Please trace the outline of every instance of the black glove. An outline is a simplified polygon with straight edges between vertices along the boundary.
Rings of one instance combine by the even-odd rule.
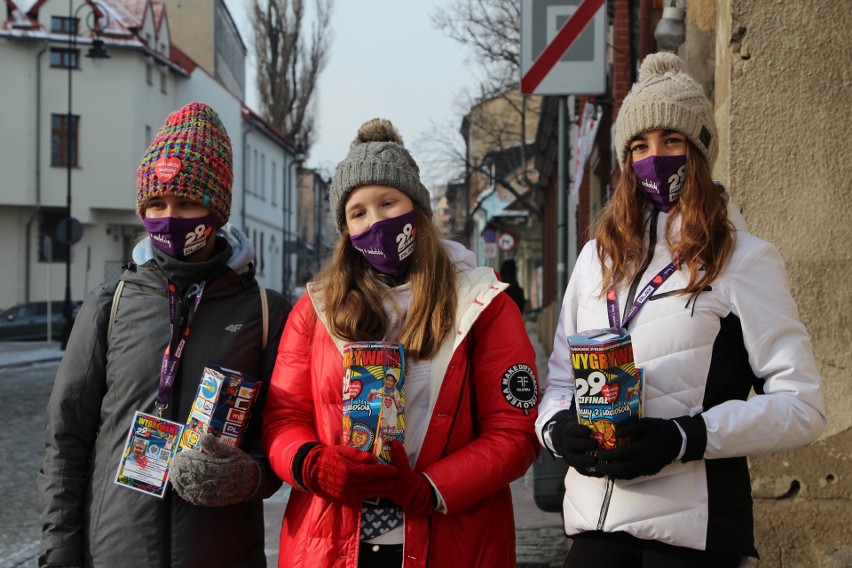
[[[626,444],[607,451],[598,452],[597,471],[613,478],[628,479],[656,474],[676,459],[683,445],[683,437],[674,419],[641,418],[638,422],[620,427],[617,432],[618,438],[630,438]]]
[[[170,481],[177,493],[185,500],[195,505],[211,507],[219,507],[246,501],[256,492],[262,480],[262,467],[253,457],[237,447],[222,443],[213,434],[207,433],[200,438],[200,451],[183,450],[175,456],[172,466]]]
[[[555,452],[570,466],[583,475],[593,477],[602,477],[603,474],[599,473],[596,466],[598,462],[595,454],[599,446],[597,441],[592,437],[592,430],[578,422],[576,411],[572,409],[560,411],[548,424],[553,424],[550,430],[550,439]]]

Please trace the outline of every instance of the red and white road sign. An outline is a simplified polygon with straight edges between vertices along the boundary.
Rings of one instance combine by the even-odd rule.
[[[514,236],[509,233],[501,233],[497,240],[497,246],[503,251],[509,251],[513,249],[515,245],[515,240]]]
[[[523,93],[540,95],[599,94],[606,92],[606,0],[522,0],[521,55],[521,89]]]

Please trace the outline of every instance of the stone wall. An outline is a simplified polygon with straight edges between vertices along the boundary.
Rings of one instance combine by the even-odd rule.
[[[725,183],[745,216],[750,232],[776,245],[786,262],[789,284],[813,343],[821,374],[829,422],[828,430],[818,442],[806,448],[750,459],[756,512],[757,545],[762,556],[761,567],[852,566],[851,448],[852,394],[846,373],[852,360],[849,308],[852,297],[852,223],[852,164],[846,146],[852,134],[852,9],[847,1],[782,2],[777,0],[688,0],[686,52],[690,71],[700,78],[715,101],[722,153],[713,174]]]

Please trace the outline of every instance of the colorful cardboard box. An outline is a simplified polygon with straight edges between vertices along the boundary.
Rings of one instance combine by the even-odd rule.
[[[390,443],[395,440],[403,441],[405,426],[405,386],[403,345],[396,343],[372,342],[354,342],[345,344],[343,355],[344,372],[343,387],[343,443],[372,453],[383,463],[392,463],[390,448]]]
[[[638,420],[642,413],[643,379],[641,371],[635,367],[630,334],[624,328],[606,328],[587,331],[567,337],[575,380],[575,398],[579,421],[594,431],[602,449],[612,449],[618,444],[617,431],[618,427]]]
[[[262,383],[239,372],[221,367],[205,367],[180,443],[180,449],[198,449],[201,436],[205,433],[212,433],[224,443],[236,446],[240,445],[251,415],[251,408],[258,395]]]

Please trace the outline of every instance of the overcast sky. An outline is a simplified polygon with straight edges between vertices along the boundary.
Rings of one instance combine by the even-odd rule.
[[[327,66],[320,77],[318,97],[318,136],[307,162],[308,166],[331,170],[344,156],[361,123],[375,117],[388,118],[395,124],[421,167],[425,178],[442,182],[440,172],[428,171],[428,165],[418,157],[419,140],[436,124],[443,125],[460,116],[456,103],[462,90],[475,88],[474,68],[470,63],[471,52],[433,27],[430,16],[438,6],[447,6],[453,0],[336,0],[331,22],[333,34]],[[247,8],[251,3],[244,0],[225,0],[240,29],[249,51],[248,67],[254,66],[253,39],[249,32]],[[258,111],[254,72],[249,68],[246,80],[247,104]],[[454,120],[453,127],[457,130],[460,124]]]

